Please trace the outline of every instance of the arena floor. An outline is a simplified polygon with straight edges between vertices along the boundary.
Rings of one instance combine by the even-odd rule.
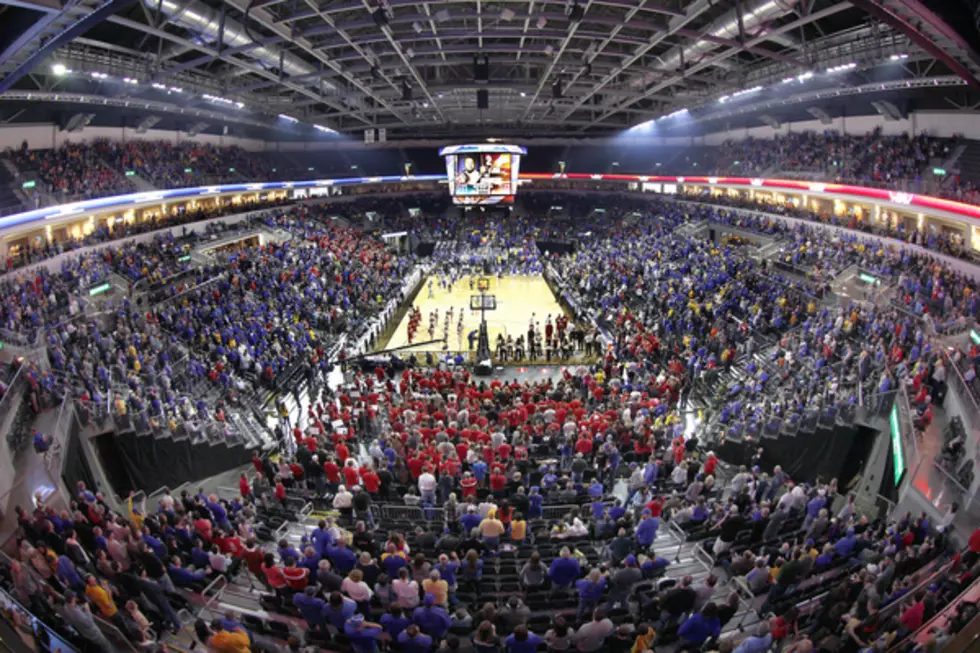
[[[542,276],[506,276],[499,278],[489,277],[490,285],[487,295],[495,295],[497,308],[486,312],[491,348],[495,347],[497,335],[501,333],[514,336],[525,335],[532,316],[543,331],[548,314],[553,319],[564,312]],[[449,328],[448,339],[449,351],[469,350],[468,333],[479,329],[480,311],[470,311],[470,296],[479,294],[476,289],[470,290],[469,277],[465,277],[454,285],[451,292],[439,287],[438,277],[434,275],[428,278],[413,303],[422,311],[422,319],[412,342],[424,342],[431,339],[428,332],[429,314],[438,310],[438,318],[434,338],[443,338],[446,312],[452,307],[454,313]],[[408,326],[412,312],[408,311],[383,348],[400,347],[408,344]],[[426,345],[405,350],[406,355],[413,352],[441,350],[440,345]],[[457,325],[460,309],[464,316],[462,338],[458,336]],[[429,281],[433,281],[433,297],[429,295]]]

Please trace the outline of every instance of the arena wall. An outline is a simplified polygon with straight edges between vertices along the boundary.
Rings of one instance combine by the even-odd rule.
[[[7,149],[19,149],[26,140],[30,149],[50,149],[59,147],[65,143],[91,141],[97,139],[107,139],[111,141],[124,142],[139,140],[161,140],[174,143],[190,140],[197,142],[223,146],[237,145],[248,151],[264,151],[269,144],[261,140],[210,134],[199,134],[191,136],[185,132],[165,130],[149,130],[141,135],[132,128],[122,127],[88,127],[75,132],[67,132],[52,124],[43,124],[27,125],[17,124],[0,126],[0,151]]]

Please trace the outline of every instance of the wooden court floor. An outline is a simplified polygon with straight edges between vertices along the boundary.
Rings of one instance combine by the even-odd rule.
[[[486,294],[495,296],[497,308],[486,313],[491,348],[495,348],[497,335],[501,333],[516,337],[526,334],[532,315],[543,333],[547,316],[551,314],[552,322],[564,312],[542,276],[505,276],[500,278],[490,277],[490,287]],[[469,349],[468,334],[479,329],[480,311],[470,311],[470,296],[478,294],[474,280],[474,290],[470,290],[469,277],[464,277],[454,285],[451,292],[439,287],[438,278],[431,275],[417,295],[414,304],[421,310],[422,318],[412,342],[423,342],[429,340],[428,326],[430,313],[438,310],[435,338],[443,338],[446,311],[452,306],[454,312],[449,328],[448,346],[452,351]],[[397,347],[408,344],[408,326],[412,312],[408,310],[384,348]],[[438,344],[404,350],[405,355],[418,351],[441,349]],[[461,309],[464,316],[462,338],[457,336],[457,325]],[[429,296],[429,280],[433,281],[433,297]]]

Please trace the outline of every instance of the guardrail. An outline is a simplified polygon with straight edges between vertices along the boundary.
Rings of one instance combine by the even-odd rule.
[[[96,624],[100,630],[117,649],[128,653],[139,653],[138,647],[113,624],[105,619],[94,610],[92,615]],[[63,601],[63,595],[57,591],[40,576],[35,576],[34,581],[46,588],[46,592]],[[59,642],[64,641],[64,637],[48,627],[41,619],[37,619],[37,623],[50,632],[54,634]],[[13,560],[8,554],[0,550],[0,560],[8,566],[12,564]],[[24,573],[35,574],[30,565],[23,564]],[[25,613],[32,614],[7,594],[7,597],[14,601]]]

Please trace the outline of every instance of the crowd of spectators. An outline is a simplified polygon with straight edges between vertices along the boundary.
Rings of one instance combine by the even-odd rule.
[[[305,644],[369,652],[388,641],[407,651],[536,651],[542,644],[555,651],[648,651],[676,644],[680,651],[755,651],[777,644],[799,651],[856,651],[882,640],[895,643],[920,627],[979,576],[980,534],[967,552],[948,561],[947,524],[907,515],[890,522],[870,519],[838,491],[836,480],[799,483],[779,469],[741,468],[732,476],[681,423],[677,398],[657,381],[675,375],[667,364],[608,360],[590,369],[569,370],[553,381],[480,382],[463,370],[348,370],[344,385],[310,405],[305,430],[295,426],[295,458],[276,461],[255,457],[256,479],[243,474],[236,498],[165,493],[153,514],[130,499],[127,514],[117,515],[82,484],[70,512],[17,510],[22,540],[9,577],[19,600],[54,625],[72,625],[83,646],[112,651],[95,614],[147,647],[168,628],[184,627],[176,612],[219,574],[244,585],[259,583],[270,620],[260,624],[232,611],[209,622],[197,620],[194,635],[213,651],[279,651],[279,639],[299,650],[299,637],[276,614],[303,619]],[[659,554],[669,522],[712,555],[713,573],[697,581],[672,570],[681,563]],[[274,541],[268,521],[296,499],[327,503],[340,515],[303,528],[303,538]],[[725,574],[764,600],[758,618],[740,630],[733,621],[744,607]],[[377,516],[382,505],[404,511],[405,518]],[[956,620],[934,635],[942,643],[955,633]],[[629,485],[626,501],[611,492],[621,478]],[[798,607],[817,587],[823,598]]]
[[[206,184],[229,183],[246,180],[265,180],[271,178],[272,170],[267,161],[259,155],[248,152],[238,146],[218,146],[208,143],[185,141],[175,144],[168,141],[152,140],[134,140],[124,143],[104,142],[104,158],[117,170],[134,171],[143,176],[156,187],[165,189]]]
[[[385,636],[410,651],[458,650],[461,633],[476,650],[532,651],[543,641],[554,650],[644,650],[673,640],[689,651],[713,644],[740,606],[713,576],[696,587],[682,576],[672,588],[658,583],[673,563],[656,553],[662,522],[673,521],[711,552],[716,563],[760,596],[777,615],[745,640],[810,640],[811,650],[836,637],[847,651],[910,633],[977,574],[975,554],[960,562],[965,576],[945,575],[932,590],[918,586],[946,545],[943,524],[905,517],[892,524],[863,518],[831,481],[799,482],[761,462],[726,479],[702,441],[715,427],[734,437],[806,427],[828,415],[852,421],[858,403],[881,415],[901,385],[907,386],[918,427],[925,428],[946,389],[943,359],[916,316],[928,313],[943,319],[976,313],[973,282],[926,256],[861,238],[766,220],[733,210],[664,201],[635,205],[626,201],[603,213],[577,214],[583,245],[574,253],[542,260],[554,282],[605,333],[607,347],[594,367],[568,368],[556,381],[482,383],[461,369],[347,371],[344,388],[322,388],[281,462],[257,460],[258,482],[243,478],[240,498],[165,497],[154,516],[137,507],[118,517],[84,487],[67,515],[44,509],[19,515],[24,538],[12,578],[23,600],[46,617],[58,615],[97,650],[109,650],[92,618],[93,609],[137,641],[150,641],[149,628],[179,627],[174,610],[215,575],[251,574],[270,591],[272,609],[298,613],[317,637],[369,652]],[[185,242],[163,235],[146,245],[122,244],[65,260],[59,275],[36,269],[4,281],[3,324],[12,331],[36,333],[44,327],[52,372],[35,383],[68,383],[83,402],[99,406],[112,388],[117,415],[137,414],[170,431],[223,420],[226,392],[270,385],[296,365],[328,371],[324,345],[331,336],[354,332],[397,294],[417,261],[392,252],[378,236],[333,222],[334,207],[303,205],[266,214],[265,225],[292,235],[289,240],[220,253],[190,283],[167,281],[184,270]],[[780,238],[782,261],[831,276],[855,264],[895,282],[906,310],[821,303],[810,287],[758,264],[737,245],[685,237],[677,230],[700,219]],[[415,235],[513,247],[567,233],[570,218],[545,215],[468,224],[440,216],[417,215],[402,222]],[[79,314],[74,292],[112,272],[163,286],[160,302],[144,308],[125,299],[108,320],[60,318]],[[312,530],[300,550],[251,541],[270,533],[266,517],[295,496],[328,502],[342,517]],[[276,650],[261,634],[230,617],[197,624],[197,637],[218,651]],[[845,571],[815,613],[792,612],[806,582],[833,568]],[[434,530],[381,523],[376,508],[380,504],[400,504]],[[693,395],[710,396],[710,410],[693,434],[680,409]],[[914,588],[916,601],[894,624],[883,608]],[[629,485],[625,500],[612,494],[620,477]],[[501,609],[479,601],[491,587]],[[557,519],[549,506],[574,506]],[[35,591],[47,581],[60,597]],[[201,387],[219,389],[214,402]]]
[[[761,174],[768,171],[775,176],[785,173],[803,172],[816,174],[815,179],[900,188],[920,183],[931,159],[947,157],[956,146],[956,139],[940,139],[923,134],[891,136],[883,134],[879,127],[864,135],[842,134],[834,130],[794,132],[768,139],[749,138],[738,141],[725,141],[718,154],[717,170],[725,174]]]
[[[28,149],[26,140],[21,148],[11,152],[13,162],[23,175],[37,174],[45,192],[56,196],[59,201],[74,201],[134,191],[134,186],[128,181],[120,170],[112,168],[103,157],[108,147],[108,141],[96,141],[92,143],[66,143],[55,149],[36,150]]]

